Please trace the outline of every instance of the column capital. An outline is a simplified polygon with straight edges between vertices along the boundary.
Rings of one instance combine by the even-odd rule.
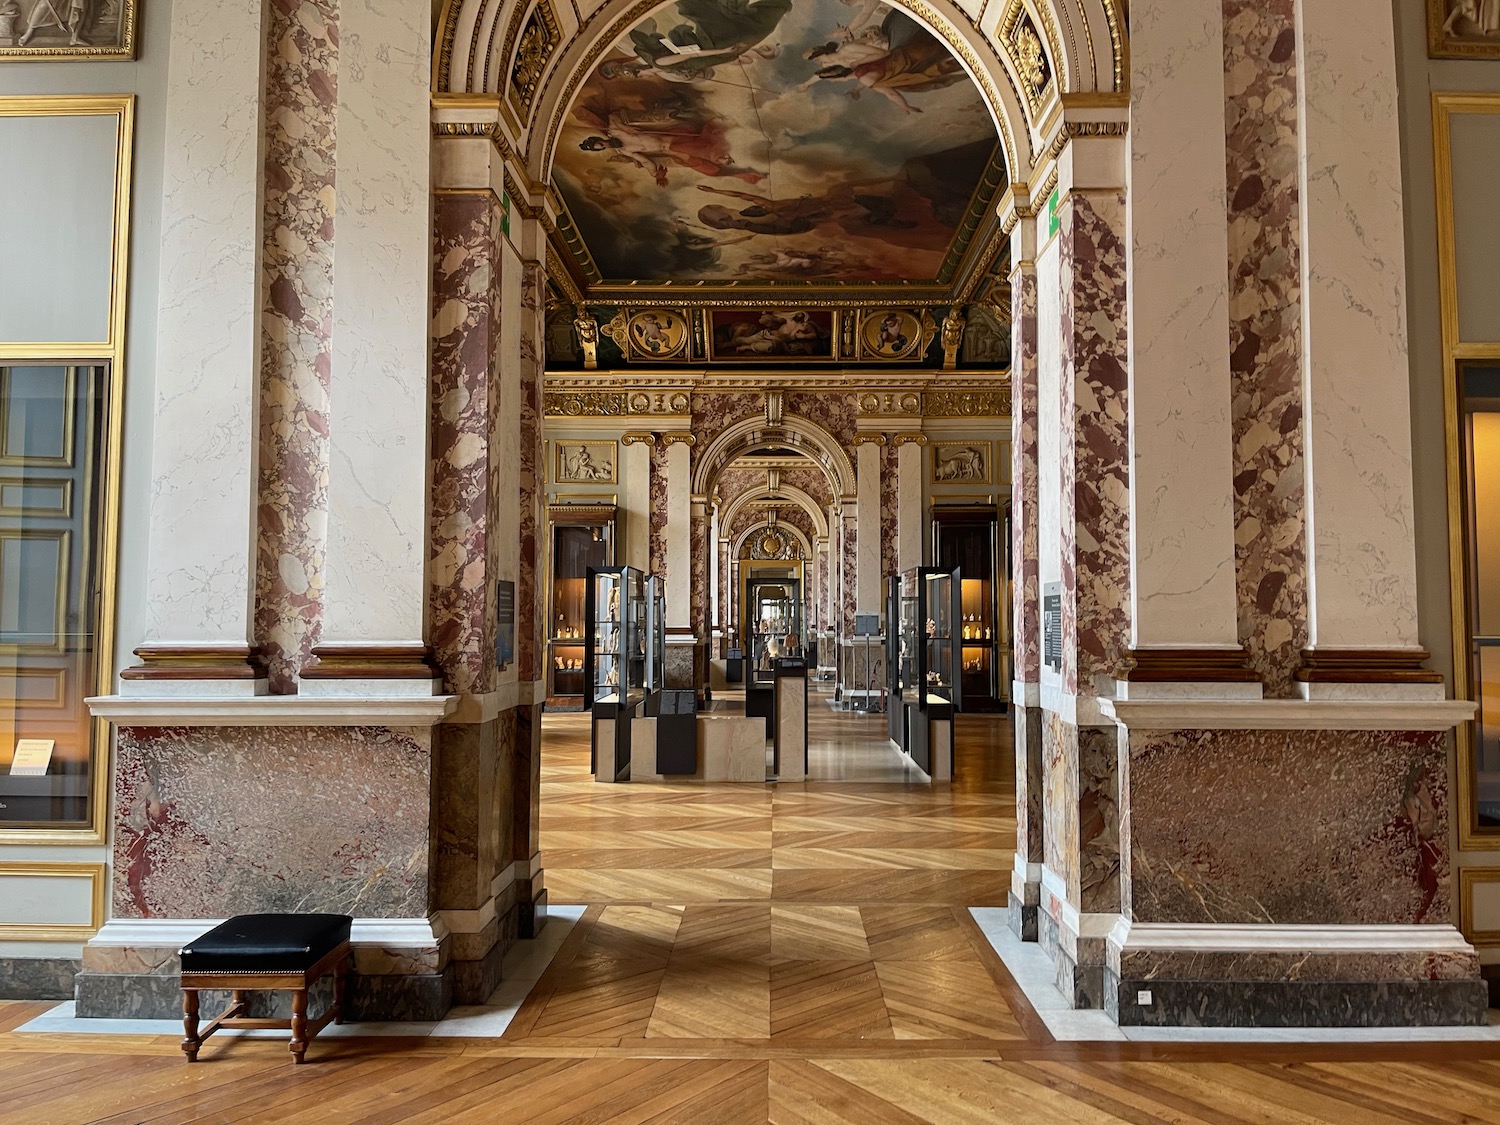
[[[884,446],[887,442],[886,434],[881,433],[862,432],[864,433],[856,433],[853,438],[853,443],[856,447],[867,444],[871,444],[879,446]]]
[[[666,432],[659,435],[659,440],[664,447],[669,448],[673,445],[679,443],[692,447],[697,444],[697,436],[688,432]]]
[[[929,443],[927,435],[917,432],[907,432],[893,435],[892,440],[897,447],[909,444],[915,444],[919,446],[924,446]]]
[[[621,445],[628,446],[635,444],[644,444],[653,447],[657,442],[657,435],[649,431],[627,431],[621,435]]]

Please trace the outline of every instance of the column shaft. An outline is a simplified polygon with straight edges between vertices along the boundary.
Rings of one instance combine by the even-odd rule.
[[[1222,0],[1156,0],[1133,8],[1131,32],[1132,81],[1128,173],[1129,323],[1132,627],[1133,647],[1222,648],[1238,654],[1233,518],[1231,416],[1227,316]],[[1192,668],[1182,668],[1168,678],[1194,679]]]
[[[866,531],[857,538],[855,607],[858,612],[878,612],[881,600],[881,570],[880,513],[882,445],[870,440],[857,445],[857,517],[859,526]]]
[[[678,435],[668,435],[666,483],[666,522],[665,526],[667,626],[672,629],[690,629],[695,627],[691,611],[692,594],[691,503],[691,446]]]
[[[923,543],[922,467],[924,446],[920,441],[906,440],[897,449],[898,461],[897,571],[902,571],[922,565]]]

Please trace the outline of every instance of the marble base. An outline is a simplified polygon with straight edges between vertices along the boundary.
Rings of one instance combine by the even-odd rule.
[[[74,981],[82,966],[81,960],[62,958],[0,958],[0,1000],[31,1000],[70,999],[74,994]]]
[[[1364,1028],[1439,1026],[1481,1027],[1487,1023],[1488,989],[1481,979],[1383,982],[1345,981],[1263,981],[1117,980],[1111,972],[1113,1015],[1121,1027],[1339,1027]],[[1142,993],[1149,994],[1150,1003],[1142,1003]]]
[[[350,1019],[358,1021],[435,1021],[453,1006],[454,990],[452,968],[441,973],[373,976],[354,974],[350,976],[348,1000]],[[163,1019],[180,1018],[183,1003],[178,976],[155,973],[125,974],[81,972],[76,977],[76,1014],[83,1018]],[[289,993],[253,993],[250,1014],[280,1017],[289,1013]],[[213,1013],[222,1009],[228,998],[228,992],[205,991],[200,998],[204,1012]],[[312,1011],[319,1011],[328,998],[320,994],[331,989],[331,979],[325,979],[309,994]]]
[[[1009,891],[1007,908],[1010,928],[1020,940],[1028,942],[1038,942],[1038,920],[1039,906],[1035,903],[1027,904],[1013,891]]]
[[[483,956],[475,960],[449,960],[453,986],[453,1003],[463,1005],[482,1004],[496,990],[502,979],[502,967],[506,952],[516,942],[513,933],[509,941],[497,940]],[[515,915],[513,911],[508,917],[514,925]]]
[[[524,940],[536,939],[549,918],[548,891],[543,887],[528,901],[521,901],[517,907],[518,937]]]

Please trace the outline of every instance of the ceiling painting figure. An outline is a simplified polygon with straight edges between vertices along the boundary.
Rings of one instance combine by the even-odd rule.
[[[883,282],[936,279],[970,210],[988,205],[976,191],[996,155],[997,134],[979,91],[946,45],[908,15],[877,0],[678,0],[638,22],[611,48],[584,84],[566,121],[554,168],[555,181],[603,278],[622,281],[708,282],[764,281]]]

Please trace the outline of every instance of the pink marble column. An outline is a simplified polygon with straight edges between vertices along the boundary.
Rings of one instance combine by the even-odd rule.
[[[1043,826],[1042,712],[1038,700],[1041,655],[1040,590],[1038,576],[1038,426],[1037,279],[1035,261],[1035,224],[1016,214],[1012,240],[1012,477],[1010,519],[1011,545],[1013,682],[1011,692],[1014,721],[1017,839],[1009,899],[1011,928],[1024,940],[1036,940],[1041,868],[1044,855]]]
[[[1301,381],[1302,354],[1299,201],[1297,166],[1297,67],[1292,0],[1223,0],[1229,279],[1229,322],[1239,638],[1268,698],[1296,697],[1294,674],[1307,641],[1306,543]]]
[[[494,567],[493,518],[489,447],[499,420],[499,381],[489,369],[500,335],[499,289],[491,281],[499,278],[499,211],[491,195],[442,193],[435,198],[433,307],[432,428],[431,540],[429,557],[430,609],[429,635],[434,657],[450,692],[475,695],[494,689]]]
[[[296,678],[319,638],[322,614],[323,568],[327,531],[328,426],[334,223],[332,196],[336,161],[334,104],[337,80],[337,10],[329,0],[307,0],[299,4],[271,5],[266,8],[265,153],[263,240],[257,565],[255,580],[255,642],[266,661],[271,693],[296,692]]]

